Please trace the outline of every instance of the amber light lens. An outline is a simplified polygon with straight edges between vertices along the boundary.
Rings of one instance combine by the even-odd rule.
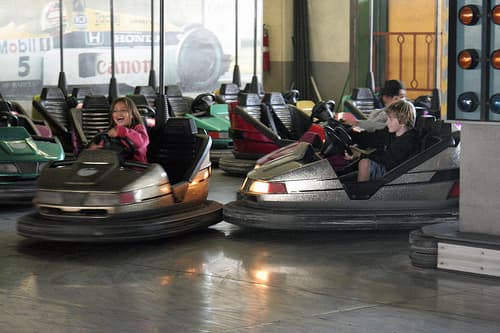
[[[492,67],[498,70],[499,68],[500,70],[500,50],[494,50],[490,58],[490,60]]]
[[[476,67],[478,65],[479,61],[479,55],[477,51],[473,49],[465,49],[467,50],[462,50],[458,55],[458,63],[461,68],[466,69],[472,69]]]
[[[498,5],[494,7],[493,8],[491,11],[491,18],[494,24],[500,25],[500,5]]]
[[[461,23],[465,25],[475,25],[478,21],[480,17],[480,12],[478,7],[474,5],[468,5],[461,8],[460,8],[458,16]]]

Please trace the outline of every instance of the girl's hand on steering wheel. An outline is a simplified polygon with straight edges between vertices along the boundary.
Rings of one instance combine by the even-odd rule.
[[[112,127],[114,128],[109,129],[107,133],[109,137],[117,137],[117,132],[116,128]]]

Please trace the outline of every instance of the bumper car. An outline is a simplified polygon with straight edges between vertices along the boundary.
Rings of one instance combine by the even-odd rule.
[[[70,109],[77,104],[70,98],[68,98],[62,89],[58,87],[43,87],[40,95],[34,97],[32,103],[34,117],[40,116],[48,125],[54,136],[58,137],[64,149],[66,157],[72,156],[74,152],[72,137],[72,126],[69,117]]]
[[[64,157],[63,149],[58,139],[51,137],[42,136],[31,119],[10,110],[10,104],[5,101],[0,101],[0,200],[1,204],[13,204],[22,203],[31,204],[36,188],[36,181],[42,169],[48,162],[56,160],[62,160]]]
[[[307,132],[323,133],[322,127],[311,120],[312,116],[306,114],[292,105],[286,104],[281,93],[266,93],[262,102],[258,94],[252,93],[241,93],[239,105],[230,113],[231,126],[230,131],[234,146],[232,156],[222,158],[219,162],[219,168],[229,174],[240,175],[245,175],[253,169],[257,160],[267,154],[299,140]],[[335,103],[331,102],[332,108]]]
[[[229,203],[224,206],[224,221],[245,227],[288,230],[340,230],[373,229],[414,229],[423,225],[446,221],[456,221],[458,213],[460,132],[452,130],[450,125],[431,117],[424,117],[417,120],[417,128],[422,140],[422,145],[419,153],[392,169],[381,180],[366,182],[357,182],[357,167],[356,162],[340,167],[336,167],[332,157],[338,156],[351,146],[349,133],[338,123],[338,127],[326,126],[325,131],[327,135],[325,143],[319,151],[315,150],[310,143],[300,142],[248,173],[238,194],[238,200]]]
[[[204,93],[195,97],[191,104],[191,112],[184,115],[193,119],[198,127],[206,130],[208,134],[212,139],[211,160],[213,164],[218,164],[220,158],[229,155],[233,146],[233,142],[229,135],[230,124],[228,110],[230,105],[226,103],[217,103],[217,99],[215,95],[211,93]],[[236,88],[236,94],[240,91],[236,85]]]
[[[193,99],[183,96],[182,92],[179,86],[175,85],[169,85],[165,87],[165,91],[170,117],[179,116],[193,119],[197,127],[205,130],[212,139],[212,147],[210,155],[211,161],[214,165],[218,163],[220,157],[229,154],[232,147],[232,139],[229,138],[228,131],[230,125],[229,121],[228,112],[230,97],[239,93],[239,88],[235,85],[223,85],[221,89],[221,95],[217,97],[210,93],[204,93],[199,95]],[[155,89],[149,86],[140,86],[135,88],[135,94],[140,95],[144,95],[150,107],[155,108],[155,103],[156,95]]]
[[[170,237],[198,229],[205,228],[222,220],[222,204],[207,199],[211,168],[209,159],[210,139],[206,134],[199,134],[192,120],[185,118],[170,118],[165,125],[155,127],[150,135],[150,144],[148,148],[148,163],[131,162],[123,158],[124,154],[133,154],[133,143],[114,139],[106,140],[105,149],[83,150],[75,161],[63,161],[51,163],[43,171],[39,179],[37,192],[34,200],[36,211],[19,218],[17,224],[18,235],[43,240],[77,242],[96,242],[135,241]]]

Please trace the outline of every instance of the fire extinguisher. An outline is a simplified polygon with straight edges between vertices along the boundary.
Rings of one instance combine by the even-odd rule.
[[[268,30],[264,24],[263,31],[263,61],[262,65],[263,67],[263,71],[268,72],[270,71],[270,61],[269,42],[269,35]]]

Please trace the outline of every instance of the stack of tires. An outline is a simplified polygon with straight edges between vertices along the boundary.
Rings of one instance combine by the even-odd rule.
[[[417,267],[426,268],[437,268],[437,239],[430,236],[424,234],[421,229],[413,230],[409,235],[409,241],[410,245],[409,256],[413,265]]]

